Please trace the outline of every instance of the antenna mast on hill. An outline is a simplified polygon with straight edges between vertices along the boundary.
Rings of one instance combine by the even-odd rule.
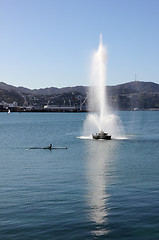
[[[135,83],[137,81],[136,76],[136,72],[135,75]]]

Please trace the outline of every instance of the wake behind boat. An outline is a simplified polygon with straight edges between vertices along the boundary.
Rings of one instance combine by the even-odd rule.
[[[105,132],[101,130],[99,133],[93,134],[92,135],[93,139],[100,140],[98,139],[111,140],[111,135],[108,135],[108,133],[105,133]]]

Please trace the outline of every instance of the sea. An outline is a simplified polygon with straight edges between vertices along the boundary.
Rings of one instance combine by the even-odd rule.
[[[93,239],[130,240],[159,240],[159,112],[141,111],[123,111],[114,113],[120,117],[124,131],[124,137],[107,141],[82,138],[84,122],[88,113],[0,113],[0,239],[5,240],[89,240]],[[56,149],[50,150],[41,148],[50,146],[50,142],[55,147],[67,147],[67,149]]]

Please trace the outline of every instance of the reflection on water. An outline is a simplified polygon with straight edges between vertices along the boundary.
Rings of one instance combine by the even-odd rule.
[[[108,205],[109,195],[107,192],[108,182],[108,178],[111,173],[111,169],[113,165],[113,155],[113,147],[115,146],[115,142],[111,141],[107,141],[101,140],[97,141],[93,140],[88,142],[87,148],[88,154],[87,164],[88,163],[87,169],[88,191],[88,195],[87,197],[90,210],[89,215],[91,222],[95,225],[95,229],[92,232],[93,235],[99,236],[106,235],[109,231],[107,223],[108,217],[109,209]]]

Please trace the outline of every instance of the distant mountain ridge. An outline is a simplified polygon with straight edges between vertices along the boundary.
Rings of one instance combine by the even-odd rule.
[[[87,99],[89,87],[87,86],[81,86],[69,87],[57,88],[53,87],[40,89],[36,89],[32,90],[24,87],[16,87],[0,81],[0,106],[1,110],[4,103],[11,103],[16,102],[20,106],[31,106],[35,109],[42,110],[47,104],[61,107],[68,106],[73,106],[79,109],[81,106],[87,108]],[[153,82],[134,81],[126,83],[113,86],[106,86],[108,104],[114,109],[119,110],[129,110],[138,109],[142,110],[155,109],[159,110],[159,84]]]
[[[67,87],[59,88],[53,87],[47,88],[33,89],[33,90],[23,87],[17,87],[10,85],[7,84],[3,82],[0,82],[0,89],[6,90],[9,91],[14,91],[23,93],[27,94],[44,95],[48,95],[59,94],[66,93],[74,91],[79,92],[86,93],[86,92],[88,89],[88,87],[83,86]]]
[[[86,94],[88,91],[89,86],[83,86],[67,87],[59,88],[53,87],[47,88],[33,89],[33,90],[20,86],[21,87],[17,87],[10,85],[9,85],[3,82],[0,82],[0,89],[3,89],[9,91],[14,91],[26,94],[41,95],[47,95],[60,94],[72,92],[79,92],[83,94]],[[159,92],[159,84],[152,82],[137,81],[134,81],[122,84],[121,84],[114,86],[107,86],[107,89],[110,94],[123,94],[144,92],[146,93],[155,92]]]

